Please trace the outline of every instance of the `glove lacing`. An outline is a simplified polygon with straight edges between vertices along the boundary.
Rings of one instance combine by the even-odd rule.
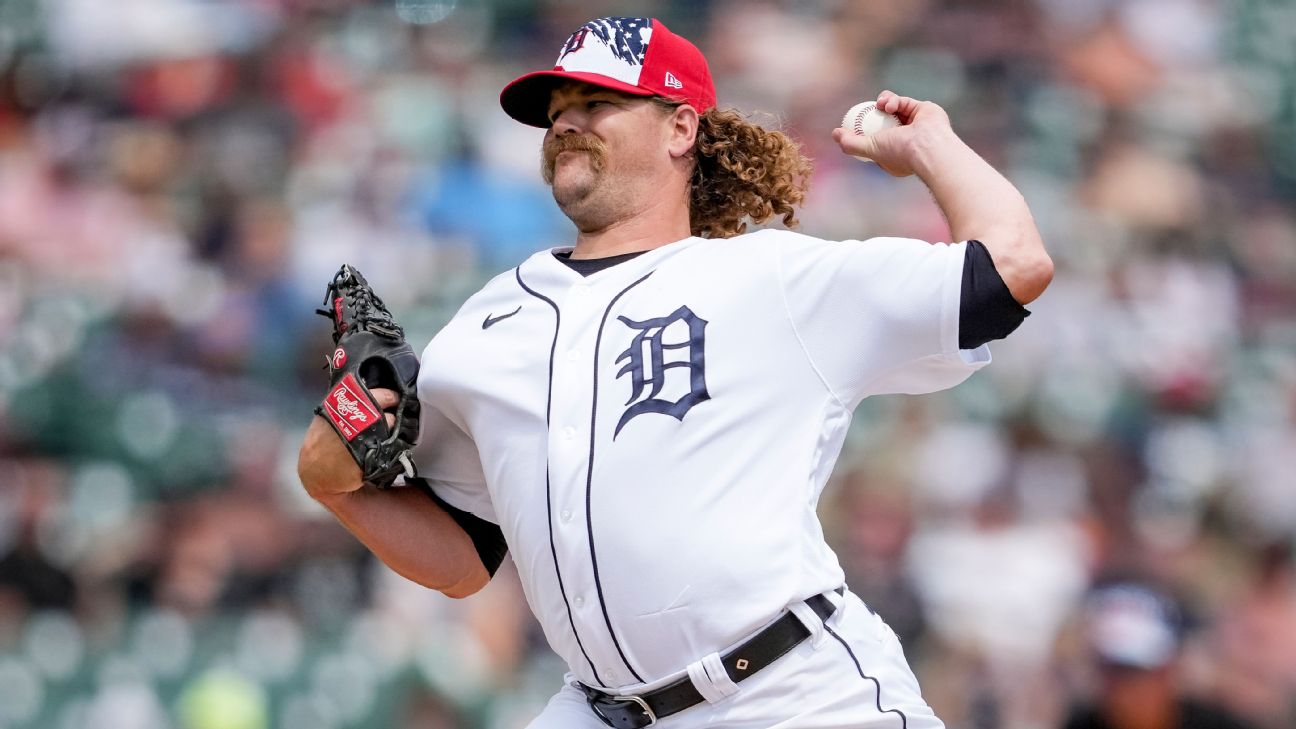
[[[352,304],[351,319],[362,331],[370,331],[394,339],[404,339],[404,331],[395,321],[393,316],[382,301],[378,298],[353,269],[348,266],[336,275],[326,291],[325,306],[317,309],[315,313],[334,320],[335,312],[329,307],[338,296],[341,289],[347,289],[348,293],[343,300]],[[340,321],[333,335],[335,344],[348,325],[346,321]]]

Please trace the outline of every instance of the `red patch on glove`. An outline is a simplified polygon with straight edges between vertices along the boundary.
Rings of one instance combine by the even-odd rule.
[[[381,414],[364,394],[353,374],[348,374],[334,386],[324,401],[324,410],[337,428],[344,436],[348,442],[352,440],[362,432],[381,420]]]

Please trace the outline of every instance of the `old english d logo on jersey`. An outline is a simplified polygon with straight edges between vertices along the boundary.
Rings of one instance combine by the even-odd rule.
[[[379,421],[381,414],[376,410],[362,391],[353,374],[348,374],[334,386],[324,401],[324,411],[348,441],[353,440],[360,433]]]
[[[614,432],[614,438],[632,418],[645,413],[659,413],[669,415],[681,420],[692,407],[710,398],[705,382],[704,346],[706,321],[698,317],[686,306],[681,306],[668,316],[638,321],[620,315],[617,319],[636,332],[626,350],[619,355],[616,362],[627,362],[617,373],[617,378],[630,375],[631,394],[626,403],[628,407],[620,418]],[[683,376],[671,379],[682,384],[672,391],[683,391],[675,400],[658,397],[668,383],[667,373],[673,369],[686,369]],[[687,333],[683,341],[665,341],[668,329],[677,337]],[[680,352],[667,362],[667,352]],[[671,327],[679,321],[683,326]]]

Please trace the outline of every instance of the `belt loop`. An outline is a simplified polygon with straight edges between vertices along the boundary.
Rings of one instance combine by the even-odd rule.
[[[702,697],[710,703],[715,703],[737,692],[739,688],[725,670],[720,655],[714,652],[692,663],[687,668],[687,672],[692,683]]]
[[[834,625],[839,624],[845,611],[847,601],[847,597],[845,587],[843,587],[824,593],[824,595],[835,607],[834,611],[827,619],[823,621],[825,625]]]
[[[821,645],[826,635],[824,622],[812,608],[803,601],[798,601],[788,605],[788,610],[800,620],[810,633],[810,643],[817,650]]]

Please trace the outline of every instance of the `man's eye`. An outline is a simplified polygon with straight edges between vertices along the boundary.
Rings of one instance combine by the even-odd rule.
[[[586,105],[587,109],[592,110],[600,106],[606,106],[609,102],[602,100],[592,100],[588,101]]]

